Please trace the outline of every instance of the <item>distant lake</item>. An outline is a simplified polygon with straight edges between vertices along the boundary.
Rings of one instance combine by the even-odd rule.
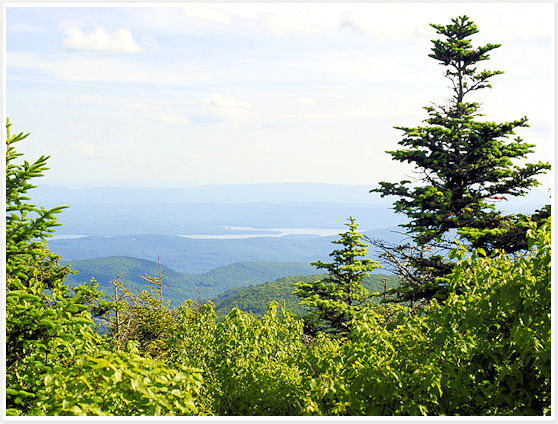
[[[304,235],[327,236],[337,235],[342,232],[346,231],[346,229],[335,229],[313,228],[261,228],[232,226],[225,226],[224,229],[228,231],[243,232],[249,231],[249,233],[239,234],[207,234],[185,235],[178,235],[181,237],[196,239],[238,239],[260,237],[280,237],[290,235]]]
[[[50,237],[50,240],[54,240],[71,239],[75,239],[87,237],[91,237],[91,235],[71,234],[57,234]],[[114,237],[111,235],[106,235],[103,237],[109,238]]]
[[[186,238],[197,239],[240,239],[262,237],[280,237],[292,235],[333,236],[348,230],[344,229],[318,228],[261,228],[237,226],[221,226],[226,234],[178,234],[177,236]],[[76,234],[55,234],[49,240],[79,239],[78,238],[90,237],[90,235]],[[114,236],[106,235],[103,237],[112,237]]]
[[[88,237],[88,235],[83,235],[75,234],[67,235],[61,234],[63,235],[54,235],[49,239],[52,240],[71,239],[75,239],[79,238]]]

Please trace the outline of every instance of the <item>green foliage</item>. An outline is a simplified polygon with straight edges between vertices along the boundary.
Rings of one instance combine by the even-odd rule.
[[[273,303],[259,321],[253,315],[234,309],[223,319],[217,322],[213,304],[204,305],[197,313],[190,308],[181,308],[181,325],[169,342],[172,347],[169,353],[172,362],[202,369],[204,373],[204,396],[212,412],[217,415],[294,415],[301,414],[302,382],[303,375],[299,367],[304,349],[302,341],[302,321],[284,310],[282,314],[277,314],[277,304]]]
[[[278,313],[276,304],[272,304],[262,318],[234,309],[219,321],[212,304],[200,305],[185,304],[174,313],[176,328],[166,340],[161,360],[169,366],[199,369],[204,377],[199,396],[207,413],[219,415],[546,415],[550,412],[550,222],[538,228],[532,223],[528,233],[530,249],[526,254],[511,256],[500,251],[488,256],[481,250],[470,253],[465,247],[451,253],[457,263],[450,276],[449,296],[445,302],[432,301],[419,315],[400,305],[391,306],[389,310],[377,307],[364,309],[353,317],[350,338],[337,338],[321,332],[313,339],[304,334],[302,321],[286,311]]]
[[[234,308],[251,313],[257,316],[262,316],[266,311],[271,302],[276,301],[282,308],[300,316],[306,315],[309,311],[308,307],[300,304],[300,298],[293,293],[296,287],[295,283],[300,282],[311,283],[319,279],[326,278],[327,274],[319,274],[315,275],[304,275],[280,278],[274,281],[256,285],[245,288],[230,289],[214,299],[216,313],[218,317],[222,317],[228,313]],[[398,277],[389,275],[375,274],[364,276],[362,283],[364,288],[370,293],[377,293],[385,291],[387,289],[394,289],[399,283]],[[377,302],[381,301],[380,297],[376,297],[371,300]]]
[[[537,230],[533,224],[528,232],[530,252],[515,258],[500,251],[488,257],[482,250],[469,254],[465,247],[452,253],[458,261],[451,275],[450,295],[445,303],[431,302],[422,315],[410,315],[401,305],[396,321],[388,324],[383,316],[370,309],[354,324],[351,338],[327,359],[331,370],[312,383],[313,412],[322,414],[377,415],[548,415],[550,411],[551,348],[550,343],[550,221]]]
[[[27,161],[17,162],[22,155],[16,151],[16,144],[27,138],[29,134],[20,133],[12,135],[10,131],[11,124],[8,119],[7,125],[6,154],[6,279],[8,290],[22,290],[37,283],[42,284],[47,288],[54,287],[60,279],[68,273],[67,269],[58,265],[59,257],[49,252],[46,246],[45,239],[51,236],[54,231],[53,227],[58,226],[55,215],[64,209],[64,205],[47,210],[29,203],[28,191],[36,187],[30,182],[34,178],[42,177],[47,168],[46,163],[49,157],[42,156],[32,164]]]
[[[349,217],[346,225],[350,228],[347,232],[340,234],[341,239],[332,242],[343,246],[335,250],[329,255],[333,257],[333,262],[329,263],[318,261],[311,263],[318,268],[327,270],[328,274],[325,278],[310,283],[304,282],[297,283],[294,293],[302,299],[301,304],[311,308],[312,312],[308,319],[309,322],[320,330],[342,335],[349,333],[351,320],[370,300],[367,292],[362,283],[364,277],[371,271],[381,266],[380,264],[365,257],[367,253],[366,244],[361,241],[362,235],[356,231],[358,226],[354,218]]]
[[[36,284],[25,290],[11,290],[6,295],[6,318],[7,322],[6,359],[6,400],[9,415],[34,414],[37,410],[37,403],[42,401],[36,394],[44,384],[43,375],[54,372],[65,372],[68,365],[72,364],[77,356],[95,351],[102,342],[92,329],[92,321],[86,305],[82,304],[78,298],[68,296],[68,291],[61,289],[46,292],[43,286]]]
[[[23,134],[11,135],[9,130],[11,125],[8,120],[7,127],[6,186],[6,382],[7,389],[6,400],[8,411],[14,414],[24,414],[33,410],[36,399],[36,389],[42,386],[41,375],[70,361],[76,351],[88,351],[96,345],[95,336],[90,327],[92,323],[88,309],[99,297],[94,286],[82,286],[76,290],[76,296],[71,296],[67,287],[61,281],[69,270],[60,266],[58,257],[48,251],[43,239],[51,235],[57,223],[54,214],[60,211],[62,207],[47,210],[28,203],[27,191],[35,187],[30,181],[34,178],[40,177],[45,170],[47,157],[42,157],[32,164],[27,162],[15,163],[22,154],[16,151],[15,144],[28,136]]]
[[[126,295],[110,305],[112,307],[101,317],[108,323],[106,327],[111,336],[111,340],[117,350],[130,341],[137,342],[142,351],[154,357],[160,357],[163,353],[166,340],[176,328],[174,317],[175,311],[169,307],[169,303],[161,300],[146,291],[142,291],[138,294],[133,294],[123,289]]]
[[[72,367],[62,372],[46,374],[43,378],[45,384],[38,396],[41,400],[37,406],[50,415],[188,415],[199,414],[204,411],[196,404],[195,396],[200,389],[202,382],[199,370],[175,367],[170,369],[161,363],[137,354],[137,348],[130,343],[130,351],[113,353],[106,351],[99,352],[95,357],[87,355],[80,356]]]
[[[504,249],[509,253],[526,248],[525,226],[516,226],[517,217],[504,215],[496,209],[494,202],[508,199],[504,196],[524,195],[533,187],[539,185],[535,177],[551,168],[549,163],[516,165],[525,159],[534,145],[526,143],[519,137],[513,138],[515,129],[527,126],[527,118],[501,123],[478,120],[480,104],[465,101],[464,97],[471,92],[490,87],[489,80],[502,71],[477,71],[476,63],[489,59],[488,53],[500,45],[494,44],[473,48],[469,37],[478,32],[476,25],[465,16],[453,19],[450,25],[432,25],[444,39],[434,41],[431,56],[447,69],[445,75],[453,86],[453,96],[447,105],[426,107],[428,114],[425,127],[395,127],[405,132],[400,144],[401,149],[388,152],[394,160],[414,165],[421,176],[416,185],[411,185],[411,181],[402,181],[398,183],[380,182],[380,188],[373,190],[384,196],[397,196],[394,206],[395,211],[407,215],[409,222],[403,225],[419,246],[431,243],[448,247],[446,237],[450,231],[458,231],[460,238],[476,248],[483,248],[488,251],[495,246]],[[444,286],[437,285],[432,293],[429,267],[438,269],[434,277],[447,275],[448,264],[439,261],[435,256],[431,262],[424,257],[409,257],[410,265],[420,270],[425,269],[424,286],[410,284],[402,289],[402,298],[431,297]]]
[[[215,306],[215,310],[218,317],[223,317],[235,308],[252,314],[261,317],[267,310],[270,304],[275,301],[283,308],[299,316],[308,312],[308,308],[299,304],[300,299],[293,293],[295,283],[300,281],[311,282],[324,276],[316,273],[316,275],[304,275],[280,278],[274,281],[243,288],[230,289],[213,299]]]
[[[461,359],[458,367],[441,367],[447,389],[453,396],[446,396],[442,405],[447,410],[462,414],[469,410],[484,413],[539,415],[549,413],[550,399],[551,353],[550,348],[551,308],[551,248],[550,219],[538,229],[533,223],[527,231],[529,252],[516,258],[500,252],[488,257],[482,249],[467,257],[464,251],[454,253],[460,262],[452,276],[453,294],[442,308],[437,308],[431,319],[440,324],[432,336],[433,344],[448,355],[443,359],[453,356]],[[467,293],[461,296],[455,295],[456,291]]]

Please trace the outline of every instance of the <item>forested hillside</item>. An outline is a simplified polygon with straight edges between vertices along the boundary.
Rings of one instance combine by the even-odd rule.
[[[551,205],[527,213],[505,213],[496,206],[508,195],[522,195],[538,185],[537,177],[550,169],[550,163],[526,163],[532,146],[514,134],[528,123],[526,118],[496,124],[480,117],[480,104],[469,100],[470,94],[487,87],[501,72],[476,69],[500,44],[473,45],[471,38],[479,29],[467,16],[458,16],[445,25],[430,25],[439,38],[432,41],[431,58],[444,67],[453,96],[443,104],[425,107],[428,118],[418,127],[396,127],[403,134],[396,150],[388,152],[394,161],[413,165],[420,178],[415,181],[381,182],[372,190],[393,199],[395,211],[405,216],[405,238],[392,243],[372,239],[361,233],[358,219],[349,214],[339,235],[329,238],[309,265],[297,263],[238,262],[244,254],[272,253],[276,244],[228,244],[228,265],[193,277],[149,261],[127,257],[106,257],[70,263],[81,272],[75,277],[46,239],[54,234],[66,207],[33,205],[29,193],[47,170],[48,155],[25,161],[18,147],[30,135],[15,131],[7,121],[6,158],[6,267],[5,414],[11,416],[402,416],[550,416],[552,395],[551,296]],[[184,280],[216,295],[229,287],[251,284],[247,278],[272,279],[289,272],[300,274],[250,287],[230,290],[215,298],[215,303],[186,298]],[[312,255],[315,237],[287,237],[282,255]],[[206,243],[201,254],[200,270],[214,263],[212,246]],[[385,277],[381,263],[368,255],[372,247],[397,275]],[[172,245],[165,252],[165,258],[184,258]],[[101,237],[93,248],[102,252]],[[320,274],[305,276],[310,267]],[[146,234],[144,244],[156,239]],[[115,281],[115,272],[127,277]],[[143,274],[143,287],[135,277]]]
[[[266,311],[272,302],[276,301],[283,310],[291,312],[298,316],[302,316],[308,312],[308,308],[299,304],[300,298],[293,293],[295,289],[295,283],[302,281],[306,282],[310,282],[325,278],[325,274],[318,274],[314,275],[302,275],[280,278],[276,280],[244,288],[236,288],[230,289],[212,299],[215,305],[215,311],[218,317],[222,317],[229,313],[232,309],[237,308],[243,311],[251,313],[257,316],[262,316]],[[393,289],[398,283],[398,278],[394,276],[383,275],[379,274],[373,274],[365,277],[363,281],[363,286],[367,289],[369,293],[379,293],[383,292],[387,289]],[[376,297],[375,301],[381,301],[381,297]]]
[[[189,299],[210,299],[228,289],[248,286],[273,280],[279,277],[301,274],[317,273],[318,271],[309,264],[294,262],[240,262],[213,269],[208,272],[200,274],[189,274],[178,272],[164,265],[161,266],[164,299],[170,301],[171,306],[178,307]],[[147,287],[146,279],[142,278],[146,274],[153,276],[158,276],[158,266],[156,262],[130,257],[105,257],[85,260],[67,261],[73,271],[77,271],[77,274],[67,274],[65,281],[70,287],[94,278],[97,282],[101,291],[107,296],[111,295],[114,289],[110,282],[118,277],[131,292],[139,292]]]

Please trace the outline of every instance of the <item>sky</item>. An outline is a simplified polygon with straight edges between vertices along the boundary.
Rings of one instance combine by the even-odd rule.
[[[442,66],[429,57],[432,39],[439,38],[429,23],[447,24],[452,18],[466,13],[481,30],[473,39],[474,44],[502,43],[480,67],[506,72],[493,78],[493,89],[476,92],[468,99],[481,102],[485,119],[499,122],[529,117],[530,127],[517,130],[517,134],[537,147],[528,162],[554,159],[554,3],[453,3],[247,3],[234,2],[112,7],[6,7],[6,111],[14,130],[32,133],[20,146],[28,161],[48,153],[50,169],[41,183],[74,187],[185,187],[202,184],[304,182],[377,185],[379,181],[398,181],[413,175],[411,167],[392,161],[385,151],[396,149],[402,133],[393,126],[419,126],[427,115],[423,108],[433,103],[442,104],[452,95]],[[544,189],[551,186],[551,175],[539,177]]]

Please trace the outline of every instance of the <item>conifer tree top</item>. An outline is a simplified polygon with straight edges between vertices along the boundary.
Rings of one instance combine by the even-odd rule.
[[[531,188],[540,184],[535,177],[551,168],[549,163],[528,163],[524,162],[534,145],[525,142],[515,133],[516,129],[528,126],[526,117],[499,123],[477,119],[480,107],[478,103],[463,100],[472,91],[491,87],[489,80],[503,71],[477,70],[476,63],[490,59],[489,53],[501,45],[489,43],[475,48],[470,38],[478,32],[477,26],[466,16],[459,16],[446,25],[431,25],[441,37],[433,42],[432,53],[428,55],[446,68],[445,77],[451,82],[452,96],[445,104],[425,107],[428,114],[423,125],[412,127],[395,126],[404,133],[398,144],[400,149],[386,152],[396,161],[414,165],[415,181],[379,182],[380,187],[372,190],[384,196],[397,196],[394,206],[395,212],[407,215],[408,222],[402,225],[418,246],[436,248],[450,248],[456,232],[459,239],[475,248],[482,248],[488,252],[496,248],[503,249],[510,253],[526,248],[524,230],[516,229],[523,218],[505,214],[497,209],[495,203],[511,196],[525,195]],[[418,290],[412,289],[417,298],[440,289],[435,278],[445,278],[453,265],[437,254],[430,257],[403,258],[401,263],[410,260],[421,273]]]
[[[437,33],[444,36],[446,40],[431,40],[434,45],[431,50],[434,52],[428,56],[439,61],[441,65],[447,66],[446,76],[452,83],[455,93],[454,99],[457,105],[461,104],[464,96],[470,91],[492,87],[487,81],[492,76],[504,73],[500,71],[486,71],[477,72],[477,68],[471,66],[480,61],[486,60],[490,58],[489,52],[502,45],[489,43],[477,48],[473,47],[469,37],[479,32],[476,25],[466,16],[451,19],[452,24],[444,25],[430,24],[436,29]]]

